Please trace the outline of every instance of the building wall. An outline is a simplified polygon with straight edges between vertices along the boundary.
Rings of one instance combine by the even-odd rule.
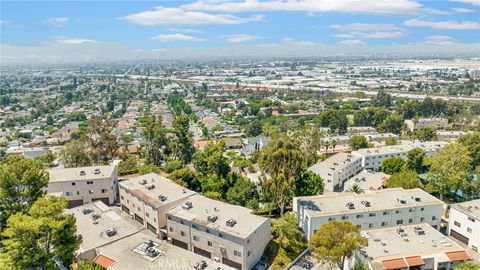
[[[346,214],[333,214],[328,216],[312,217],[305,211],[299,207],[294,208],[297,214],[297,220],[299,223],[299,227],[302,228],[308,239],[324,224],[328,222],[330,219],[343,220],[347,220],[360,227],[361,230],[381,228],[384,227],[392,227],[411,224],[416,224],[427,223],[436,228],[439,229],[443,210],[443,204],[436,204],[434,205],[427,205],[407,206],[395,209],[384,209],[376,211],[369,211]],[[402,220],[401,224],[396,222]],[[387,211],[387,215],[383,213]]]
[[[469,215],[452,207],[450,211],[450,216],[448,232],[450,236],[452,230],[453,230],[469,239],[468,246],[475,250],[480,251],[480,220]]]
[[[108,198],[108,204],[113,204],[117,199],[118,182],[117,169],[115,168],[111,176],[106,178],[102,178],[85,180],[74,181],[56,182],[49,182],[46,189],[47,193],[57,193],[61,192],[64,197],[69,201],[78,200],[83,200],[84,204],[92,202],[93,199],[102,198]]]

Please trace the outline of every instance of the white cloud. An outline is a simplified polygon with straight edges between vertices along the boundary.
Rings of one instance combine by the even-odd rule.
[[[472,9],[462,8],[452,8],[451,10],[456,13],[471,13],[476,11]]]
[[[47,24],[57,26],[64,26],[69,20],[69,18],[65,17],[50,17],[46,22]]]
[[[97,41],[89,39],[77,38],[70,38],[62,37],[58,37],[53,40],[53,41],[55,44],[68,45],[76,45],[88,43],[97,43]]]
[[[189,24],[193,25],[204,24],[242,24],[254,21],[259,21],[263,19],[263,15],[256,15],[243,18],[227,14],[213,14],[196,11],[187,11],[181,8],[173,8],[155,7],[155,9],[128,15],[121,18],[133,23],[143,25],[168,25]]]
[[[350,39],[346,40],[343,40],[337,43],[340,45],[364,45],[366,44],[362,41],[358,39]]]
[[[475,5],[480,6],[480,0],[452,0],[455,2],[459,2],[467,4]]]
[[[380,39],[399,38],[407,34],[408,31],[397,26],[392,24],[377,24],[355,23],[350,24],[342,25],[332,25],[328,28],[349,32],[344,33],[334,34],[333,36],[338,38],[357,39]]]
[[[345,38],[350,39],[355,37],[355,35],[353,34],[349,34],[343,33],[341,34],[336,34],[332,35],[333,37],[340,38]]]
[[[476,30],[480,29],[480,23],[471,21],[464,21],[460,22],[454,21],[427,21],[419,19],[412,19],[404,22],[403,24],[407,26],[414,27],[428,27],[436,29],[451,30]]]
[[[353,24],[339,25],[333,25],[329,26],[329,28],[338,30],[353,31],[385,31],[394,30],[398,30],[402,29],[393,24],[378,24],[358,23],[351,23]]]
[[[444,45],[445,44],[451,44],[456,43],[456,40],[453,38],[449,36],[441,35],[433,35],[431,36],[427,36],[424,41],[425,43],[434,44]]]
[[[402,15],[419,9],[422,5],[416,1],[412,0],[398,0],[394,1],[384,0],[375,1],[353,0],[338,0],[334,1],[330,0],[269,0],[265,1],[253,0],[238,1],[224,0],[220,1],[216,0],[199,0],[193,3],[182,5],[183,8],[191,10],[217,11],[226,12],[251,12],[274,11],[301,11],[311,13],[333,12],[350,13],[363,13],[386,14],[391,14]]]
[[[150,38],[152,39],[163,42],[181,41],[192,42],[201,42],[205,40],[196,37],[179,33],[174,33],[176,34],[163,34]]]
[[[236,35],[229,35],[225,36],[226,40],[230,43],[242,43],[252,41],[258,39],[259,37],[257,36],[245,34],[238,34]]]
[[[204,32],[199,30],[193,29],[176,28],[168,28],[167,30],[172,32],[183,33],[202,33]]]

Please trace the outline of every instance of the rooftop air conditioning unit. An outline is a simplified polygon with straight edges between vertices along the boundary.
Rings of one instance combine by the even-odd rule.
[[[85,176],[86,174],[87,173],[83,170],[80,171],[80,176]]]
[[[362,201],[361,203],[366,207],[370,207],[371,205],[369,201]]]
[[[226,224],[228,227],[232,227],[236,224],[236,220],[232,219],[228,219],[226,222]]]
[[[167,197],[163,195],[159,195],[158,197],[160,201],[166,201],[167,199]]]
[[[146,256],[153,258],[157,257],[159,255],[159,251],[153,247],[149,247],[145,253]]]
[[[139,179],[139,184],[142,185],[143,185],[147,184],[147,180],[145,179],[141,179],[140,181]]]
[[[117,230],[114,228],[107,228],[105,232],[107,236],[111,237],[117,234]]]
[[[411,198],[414,199],[416,202],[420,202],[421,200],[422,199],[418,196],[413,197]]]
[[[192,208],[193,204],[192,206],[192,202],[189,201],[185,202],[182,206],[182,208],[187,210]]]
[[[346,205],[348,209],[355,209],[354,203],[352,202],[348,202]]]
[[[207,218],[208,221],[213,223],[214,222],[219,218],[215,215],[209,215]]]
[[[406,204],[406,200],[404,199],[398,199],[396,200],[402,204]]]
[[[100,168],[96,168],[94,171],[94,173],[95,175],[100,174],[101,170],[100,172]]]
[[[83,214],[85,215],[89,214],[93,212],[93,210],[89,208],[83,208],[82,211]]]
[[[145,185],[145,187],[147,190],[151,190],[155,188],[155,185],[151,184],[147,185]]]

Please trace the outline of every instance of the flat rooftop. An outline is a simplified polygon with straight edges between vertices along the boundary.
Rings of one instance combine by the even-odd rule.
[[[406,190],[402,188],[388,188],[360,194],[352,193],[331,193],[324,195],[297,197],[294,198],[298,204],[303,206],[308,214],[313,217],[328,216],[335,215],[350,214],[354,213],[380,211],[386,209],[394,209],[409,208],[414,206],[429,205],[443,204],[443,202],[431,195],[421,189],[412,189]],[[349,209],[346,205],[350,202],[354,203],[354,209]],[[362,201],[368,201],[371,205],[368,207],[362,204]],[[418,197],[419,201],[414,200]],[[405,203],[400,202],[404,200]]]
[[[113,175],[116,165],[108,165],[106,166],[95,166],[72,168],[64,168],[50,169],[48,170],[49,176],[49,182],[58,182],[81,181],[99,179],[109,178]]]
[[[344,191],[350,188],[355,185],[357,185],[366,192],[369,191],[376,190],[380,187],[385,185],[390,175],[386,174],[382,172],[378,172],[363,170],[357,174],[349,179],[344,183]]]
[[[197,193],[177,184],[173,181],[155,173],[150,173],[127,180],[121,181],[118,184],[126,188],[136,196],[155,207],[158,207],[165,204],[192,196]],[[149,189],[146,188],[151,185],[155,186],[153,188]],[[158,196],[163,196],[163,202]]]
[[[110,267],[116,270],[149,269],[167,270],[176,269],[192,269],[201,262],[205,262],[207,266],[205,269],[216,269],[231,270],[232,268],[202,256],[175,246],[157,238],[154,234],[147,230],[142,231],[120,240],[101,247],[97,249],[97,255],[109,258],[102,261],[109,261]],[[154,258],[149,257],[139,251],[139,246],[150,240],[152,241],[156,250],[160,251],[160,255]]]
[[[480,220],[480,199],[476,199],[478,200],[474,200],[460,203],[453,204],[451,207],[460,211],[468,215],[477,219],[478,220]]]
[[[330,172],[331,168],[335,168],[336,170],[340,170],[342,169],[349,164],[361,158],[362,157],[346,153],[341,152],[333,155],[330,157],[322,161],[320,161],[313,165],[308,168],[309,171],[319,174]]]
[[[352,153],[354,153],[367,156],[372,155],[390,154],[391,153],[405,152],[409,151],[414,148],[418,147],[424,150],[432,149],[436,149],[444,147],[448,143],[441,141],[431,141],[421,142],[401,141],[401,144],[390,146],[384,146],[376,148],[366,148],[357,150]]]
[[[207,198],[200,195],[194,195],[187,200],[192,203],[192,207],[189,209],[184,209],[182,204],[173,208],[166,213],[196,224],[235,236],[241,238],[246,238],[256,229],[269,219],[252,214],[252,210],[243,207],[222,202]],[[237,223],[231,227],[226,225],[226,221],[233,218]],[[214,222],[210,222],[206,219],[211,215],[217,216],[217,220]]]
[[[77,229],[78,234],[82,235],[83,241],[80,248],[83,252],[112,242],[139,231],[139,226],[135,226],[132,222],[122,217],[121,211],[117,208],[112,208],[99,201],[95,201],[95,202],[70,209],[66,209],[65,212],[74,215],[76,219]],[[114,228],[117,232],[114,236],[108,236],[105,230]],[[92,212],[85,214],[82,211],[89,208]],[[92,218],[94,214],[97,218]]]
[[[371,261],[382,261],[399,258],[406,258],[415,256],[419,256],[423,258],[431,257],[435,257],[441,262],[451,261],[453,257],[449,258],[450,252],[465,251],[464,249],[432,227],[427,224],[421,224],[417,225],[408,225],[400,227],[392,227],[377,229],[362,231],[362,235],[368,239],[368,247],[364,248],[368,257],[372,257]],[[403,232],[398,232],[398,228],[402,228]],[[416,227],[418,228],[421,233],[417,233]]]

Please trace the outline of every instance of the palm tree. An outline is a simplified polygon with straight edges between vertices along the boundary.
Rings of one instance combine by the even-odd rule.
[[[357,184],[355,184],[353,185],[346,191],[354,193],[359,194],[364,192],[362,188]]]

